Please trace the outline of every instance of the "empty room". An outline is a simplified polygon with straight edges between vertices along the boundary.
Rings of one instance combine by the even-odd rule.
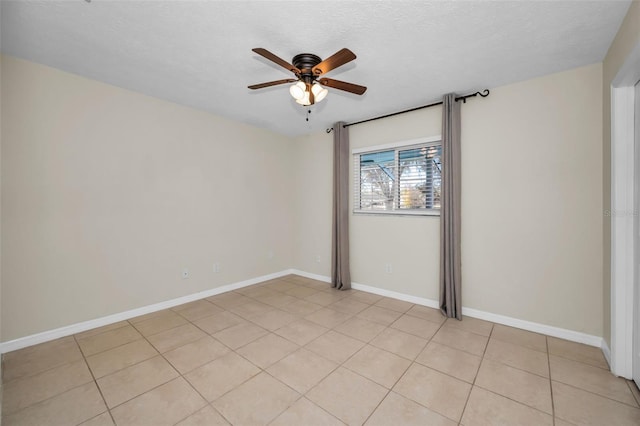
[[[403,425],[640,425],[640,0],[375,1],[0,0],[0,422],[3,426],[316,425],[398,426]]]

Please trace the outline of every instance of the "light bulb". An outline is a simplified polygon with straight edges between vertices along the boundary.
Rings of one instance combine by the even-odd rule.
[[[326,96],[328,94],[328,90],[323,87],[318,83],[314,83],[312,87],[312,91],[315,97],[315,102],[319,102],[323,100]]]
[[[305,96],[306,85],[302,81],[298,81],[298,82],[290,87],[290,93],[293,98],[297,101],[301,99]]]
[[[305,91],[302,98],[296,100],[297,103],[303,105],[303,106],[307,106],[311,105],[310,96],[309,92]]]

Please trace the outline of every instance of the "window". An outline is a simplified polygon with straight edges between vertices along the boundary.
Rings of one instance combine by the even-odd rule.
[[[441,185],[441,142],[439,137],[427,140],[413,141],[353,151],[354,159],[354,213],[370,213],[438,215],[440,207]]]

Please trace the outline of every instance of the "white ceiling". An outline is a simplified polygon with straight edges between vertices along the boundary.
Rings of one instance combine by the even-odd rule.
[[[2,52],[142,93],[182,104],[285,134],[298,135],[322,130],[335,121],[351,122],[429,103],[449,92],[466,93],[602,61],[630,5],[630,0],[580,1],[338,1],[161,1],[67,0],[25,1],[1,0],[1,44]],[[250,51],[261,46],[288,61],[297,53],[310,52],[325,58],[346,46],[359,57],[353,62],[333,71],[326,76],[367,86],[366,95],[358,96],[331,89],[327,99],[313,107],[309,123],[305,121],[306,109],[294,103],[285,85],[250,92],[246,85],[291,77],[290,73]]]

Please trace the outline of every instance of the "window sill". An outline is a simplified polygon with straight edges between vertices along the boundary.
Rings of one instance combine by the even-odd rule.
[[[353,215],[374,215],[397,216],[433,216],[440,217],[440,210],[429,210],[415,211],[417,210],[409,211],[397,211],[399,210],[391,211],[379,211],[357,210],[352,210]]]

